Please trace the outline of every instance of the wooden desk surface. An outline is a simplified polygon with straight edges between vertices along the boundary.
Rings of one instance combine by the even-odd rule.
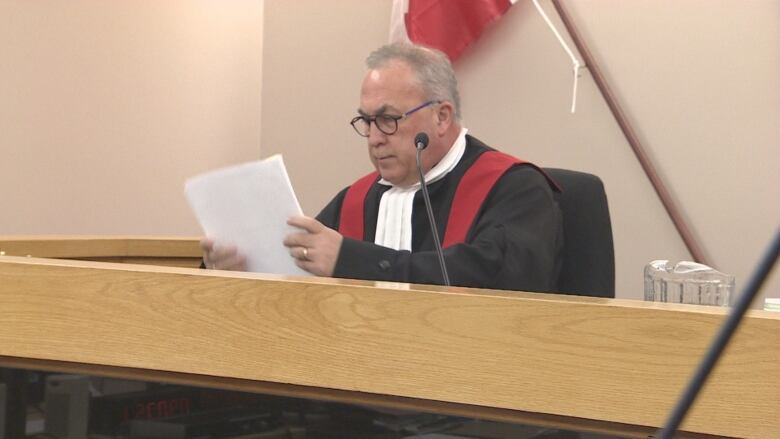
[[[726,314],[721,308],[526,293],[314,278],[291,278],[256,274],[0,256],[0,354],[8,365],[60,364],[119,374],[134,371],[145,378],[157,374],[200,384],[279,392],[296,389],[332,399],[360,400],[361,395],[374,403],[413,405],[453,412],[458,408],[493,419],[547,418],[563,425],[605,428],[632,434],[661,425]],[[780,431],[780,314],[751,310],[682,428],[691,432],[739,437],[772,437]]]
[[[15,256],[29,256],[41,258],[71,259],[95,261],[195,268],[200,265],[202,253],[199,246],[199,237],[126,236],[97,236],[55,235],[25,236],[21,235],[9,236],[0,235],[0,255]]]

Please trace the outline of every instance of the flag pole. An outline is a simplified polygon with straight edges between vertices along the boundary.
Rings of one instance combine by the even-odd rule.
[[[617,123],[629,144],[685,244],[695,261],[706,265],[713,266],[703,248],[697,241],[666,185],[659,175],[655,166],[650,159],[636,133],[607,82],[599,66],[593,57],[587,45],[583,40],[570,15],[560,0],[551,0],[554,6],[568,32],[575,44],[585,64]]]

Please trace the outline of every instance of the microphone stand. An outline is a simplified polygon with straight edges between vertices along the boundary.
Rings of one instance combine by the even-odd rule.
[[[426,142],[415,140],[416,151],[416,159],[420,182],[430,226],[433,237],[437,255],[442,273],[445,286],[451,286],[443,255],[443,250],[438,236],[438,232],[434,216],[432,211],[430,199],[421,164],[421,155],[422,151],[427,145],[427,135],[425,141]]]
[[[768,276],[780,253],[780,229],[773,242],[754,273],[734,308],[721,328],[684,392],[671,413],[665,425],[657,437],[661,439],[669,439],[682,422],[688,410],[694,401],[707,378],[722,353],[761,286]]]

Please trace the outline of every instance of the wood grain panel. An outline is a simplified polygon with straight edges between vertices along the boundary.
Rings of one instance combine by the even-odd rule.
[[[30,256],[42,258],[60,258],[79,259],[109,257],[171,257],[200,258],[199,238],[190,237],[100,236],[19,236],[0,236],[0,252],[10,256]]]
[[[634,425],[659,426],[725,315],[717,308],[479,290],[434,288],[401,284],[272,278],[255,274],[6,257],[0,259],[0,355],[242,379],[447,402]],[[780,316],[756,310],[749,315],[683,428],[689,431],[743,437],[767,437],[780,430],[777,412],[780,395]]]
[[[200,267],[202,254],[199,245],[199,239],[188,237],[167,237],[77,236],[0,236],[0,255],[66,259],[165,266],[196,268]]]

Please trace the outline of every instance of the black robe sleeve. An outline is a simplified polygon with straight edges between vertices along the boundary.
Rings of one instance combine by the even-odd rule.
[[[466,243],[456,245],[443,250],[451,284],[459,286],[532,291],[554,291],[560,266],[559,255],[563,243],[561,214],[548,183],[539,171],[529,166],[519,166],[509,170],[492,189],[467,237]],[[435,251],[398,251],[368,242],[344,238],[334,272],[334,277],[433,284],[444,284]],[[337,228],[340,208],[346,191],[342,191],[319,215],[318,219],[331,228]]]

